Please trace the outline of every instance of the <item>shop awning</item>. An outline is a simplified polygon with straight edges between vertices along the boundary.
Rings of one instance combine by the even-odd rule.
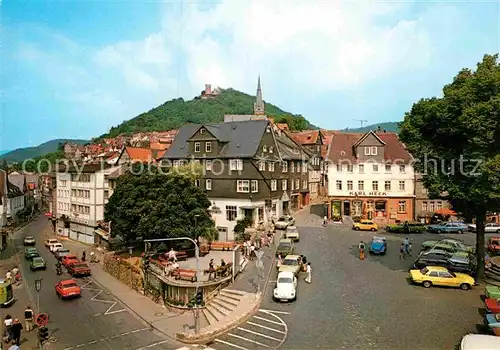
[[[111,238],[109,233],[99,228],[94,230],[94,233],[102,237],[104,240],[109,241],[110,239]]]

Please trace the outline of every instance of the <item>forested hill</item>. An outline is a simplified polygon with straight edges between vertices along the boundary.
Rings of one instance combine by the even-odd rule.
[[[115,127],[111,128],[109,133],[100,136],[100,138],[107,137],[115,137],[121,134],[125,134],[129,135],[137,132],[160,131],[164,131],[178,128],[185,123],[197,123],[222,122],[225,114],[253,114],[253,105],[255,101],[255,97],[233,89],[224,89],[217,97],[206,99],[195,98],[186,102],[181,98],[171,100],[155,108],[132,119],[126,121]],[[265,107],[265,112],[267,116],[275,117],[275,122],[280,122],[287,121],[291,129],[296,130],[301,130],[315,127],[308,122],[304,117],[287,112],[271,104],[266,102]]]

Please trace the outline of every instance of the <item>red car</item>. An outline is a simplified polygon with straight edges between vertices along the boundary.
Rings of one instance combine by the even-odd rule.
[[[488,241],[488,251],[493,255],[500,255],[500,237],[498,236],[493,236],[495,237],[490,237]]]
[[[79,261],[77,256],[69,254],[62,257],[61,261],[63,266],[68,267],[69,264],[76,263]]]
[[[57,296],[61,299],[80,297],[81,295],[81,290],[74,279],[70,279],[68,280],[63,280],[59,282],[55,285],[55,291]]]
[[[500,314],[500,299],[494,299],[488,298],[486,299],[485,300],[485,305],[487,309],[488,313],[499,314]]]
[[[89,266],[85,263],[80,262],[76,262],[74,263],[69,263],[67,266],[67,270],[70,275],[74,277],[86,276],[90,276],[91,275],[91,271]]]

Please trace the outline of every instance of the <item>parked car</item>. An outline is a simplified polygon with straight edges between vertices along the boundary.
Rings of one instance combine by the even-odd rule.
[[[297,275],[301,269],[301,265],[299,264],[299,260],[300,256],[296,255],[288,255],[283,259],[281,264],[278,269],[279,273],[284,272],[291,272],[295,275]]]
[[[414,270],[410,270],[410,276],[413,282],[417,284],[421,284],[425,287],[428,288],[434,285],[440,286],[459,287],[463,290],[471,289],[475,282],[473,278],[467,274],[450,272],[447,268],[438,266],[428,266],[420,270],[416,269]]]
[[[60,243],[55,243],[50,246],[50,250],[52,253],[56,253],[59,249],[63,249],[64,248],[62,244]]]
[[[378,254],[385,255],[387,250],[387,241],[385,237],[374,236],[371,241],[369,245],[369,253],[372,254]]]
[[[58,249],[56,253],[53,255],[57,258],[55,259],[61,260],[63,256],[65,256],[71,254],[69,250],[70,249],[63,248],[62,249]]]
[[[500,237],[498,236],[493,236],[495,237],[491,237],[488,239],[487,250],[491,255],[499,255],[500,253]]]
[[[387,232],[396,233],[421,233],[427,230],[424,224],[417,222],[404,222],[406,223],[395,224],[391,224],[386,226],[385,229]]]
[[[73,263],[75,263],[79,261],[77,256],[75,255],[69,254],[64,256],[63,256],[61,260],[62,265],[66,267],[70,264]]]
[[[370,220],[362,220],[359,222],[355,222],[353,225],[352,229],[354,230],[373,231],[377,231],[378,229],[378,227],[376,223]]]
[[[285,237],[286,238],[291,239],[295,242],[299,242],[300,237],[299,232],[296,226],[289,226],[286,228]]]
[[[422,244],[422,250],[435,249],[445,250],[452,253],[459,252],[473,253],[475,251],[475,247],[466,244],[461,241],[454,239],[450,239],[446,238],[438,241],[430,240],[432,241],[424,241]]]
[[[283,215],[285,216],[281,216],[275,224],[274,223],[275,229],[285,230],[288,226],[292,226],[295,224],[295,220],[292,216],[288,215]]]
[[[487,223],[485,226],[485,233],[500,233],[500,224],[498,223]],[[475,224],[469,224],[468,226],[468,230],[471,232],[476,232],[477,229]]]
[[[276,252],[276,255],[281,254],[282,257],[285,256],[292,254],[295,252],[295,247],[293,241],[290,239],[281,239],[278,244]]]
[[[58,243],[61,243],[56,239],[49,239],[47,240],[46,240],[44,244],[46,248],[50,249],[51,245]]]
[[[67,265],[67,270],[70,275],[74,277],[90,276],[91,275],[91,271],[89,266],[85,263],[79,262],[75,262]]]
[[[487,285],[485,288],[485,292],[486,298],[495,299],[500,299],[500,287],[491,285]]]
[[[28,260],[30,260],[36,257],[40,256],[39,251],[38,252],[37,248],[30,247],[25,249],[25,258]]]
[[[71,298],[76,297],[80,297],[81,295],[81,290],[77,283],[74,279],[70,279],[66,280],[63,280],[59,282],[55,285],[55,291],[57,296],[61,299]]]
[[[38,256],[36,257],[34,257],[30,262],[30,269],[31,271],[42,270],[46,270],[47,267],[45,262],[43,258]]]
[[[462,339],[460,347],[460,350],[493,350],[500,349],[500,338],[495,336],[490,335],[476,334],[466,334]]]
[[[463,223],[455,222],[445,222],[447,223],[443,223],[435,225],[430,225],[426,228],[429,232],[438,233],[456,233],[461,234],[467,231],[468,230],[467,226]]]
[[[413,265],[413,269],[422,269],[428,266],[439,266],[447,268],[449,271],[454,272],[463,273],[471,275],[475,272],[475,266],[467,257],[451,255],[450,253],[444,252],[447,254],[436,254],[433,252],[428,253],[424,251],[424,254],[419,254]]]
[[[489,313],[491,314],[486,314],[485,318],[486,322],[485,322],[488,326],[491,331],[497,336],[500,336],[500,314],[493,314]]]
[[[297,297],[297,279],[292,272],[281,272],[278,274],[276,287],[273,292],[273,297],[274,301],[283,301],[281,302],[295,301]]]
[[[484,301],[486,308],[487,312],[490,313],[496,314],[500,314],[500,299],[486,298]]]
[[[34,246],[36,245],[36,241],[34,237],[32,236],[26,236],[25,238],[24,236],[23,242],[24,246]]]

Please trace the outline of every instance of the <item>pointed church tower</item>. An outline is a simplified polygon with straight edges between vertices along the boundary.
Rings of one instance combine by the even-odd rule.
[[[256,96],[256,100],[254,103],[254,115],[264,115],[265,113],[264,108],[265,110],[265,106],[262,97],[262,91],[261,89],[260,74],[258,78],[258,83]]]

